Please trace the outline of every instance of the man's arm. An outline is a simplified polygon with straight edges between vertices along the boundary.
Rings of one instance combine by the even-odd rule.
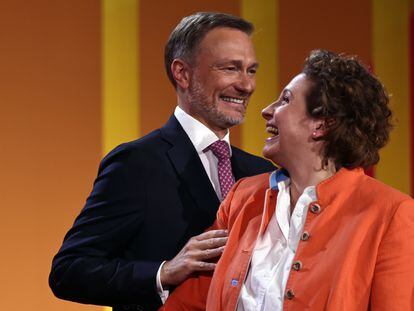
[[[145,167],[140,171],[142,178],[132,180],[129,171],[131,167],[128,150],[123,147],[119,147],[102,161],[93,189],[87,200],[86,205],[65,237],[63,244],[53,261],[49,281],[51,288],[57,297],[78,302],[105,305],[111,305],[119,303],[131,303],[132,297],[155,301],[159,300],[155,290],[155,274],[162,261],[153,261],[125,260],[125,252],[132,237],[136,235],[142,224],[145,213]]]
[[[186,270],[182,269],[176,269],[176,271],[182,273],[172,273],[178,277],[172,280],[178,284],[182,283],[172,294],[167,300],[165,305],[159,310],[172,311],[188,310],[197,311],[205,310],[206,304],[206,300],[214,269],[216,265],[216,261],[207,263],[200,260],[199,261],[192,259],[187,261],[193,271],[188,268]],[[205,260],[207,257],[216,258],[220,256],[225,247],[223,246],[211,251],[207,250],[196,250],[195,252],[199,254],[204,254]],[[212,236],[216,232],[220,233],[222,232],[227,234],[227,230],[219,228],[224,228],[219,225],[219,221],[216,220],[210,231],[205,231],[204,235]],[[221,238],[210,238],[211,244],[214,243],[214,239],[223,239]],[[192,242],[198,243],[197,238],[199,237],[194,237]],[[182,258],[176,262],[182,263],[186,260]],[[168,276],[169,271],[164,271],[164,274]],[[224,241],[228,241],[226,237]]]
[[[412,264],[414,256],[414,200],[407,200],[398,207],[384,236],[379,249],[372,287],[371,298],[371,310],[399,310],[406,311],[414,309],[414,267]]]
[[[202,311],[206,309],[208,291],[213,277],[213,270],[209,271],[201,271],[190,274],[188,278],[182,282],[169,297],[164,305],[158,310],[171,311],[191,310],[194,311]],[[232,188],[218,210],[216,220],[210,229],[211,230],[218,230],[227,232],[229,224],[229,218],[230,212],[235,212],[237,216],[237,211],[231,211],[231,204],[234,195],[243,179],[241,179]],[[211,267],[215,268],[216,264],[215,262]]]
[[[78,302],[102,305],[129,304],[144,301],[150,305],[160,305],[160,298],[157,293],[156,278],[157,272],[163,260],[128,260],[128,249],[132,240],[137,236],[145,219],[146,207],[146,183],[149,177],[145,167],[133,167],[141,164],[129,160],[129,152],[125,147],[119,147],[102,161],[96,181],[84,208],[67,234],[61,248],[53,261],[49,281],[51,288],[57,297]],[[176,285],[192,272],[213,268],[208,264],[204,265],[203,259],[221,254],[226,238],[223,232],[202,233],[203,234],[190,240],[180,253],[173,259],[165,263],[167,272],[162,280],[164,287]],[[139,172],[140,176],[133,175],[130,171]]]
[[[227,241],[227,230],[211,230],[203,233],[190,239],[180,252],[171,261],[167,261],[163,266],[161,270],[161,280],[163,287],[168,286],[176,286],[180,284],[190,276],[195,271],[213,271],[217,263],[213,262],[209,262],[209,259],[216,258],[220,256],[224,250],[224,247]]]

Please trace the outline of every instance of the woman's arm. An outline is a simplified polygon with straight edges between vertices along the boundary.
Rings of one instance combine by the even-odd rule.
[[[406,200],[399,206],[394,215],[380,245],[374,276],[371,295],[371,301],[370,305],[372,310],[397,310],[402,311],[414,310],[414,200]]]

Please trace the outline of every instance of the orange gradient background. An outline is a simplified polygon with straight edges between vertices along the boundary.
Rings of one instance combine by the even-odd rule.
[[[0,310],[75,310],[104,310],[100,307],[77,304],[56,299],[48,288],[48,275],[52,258],[57,251],[67,230],[82,207],[91,188],[102,155],[120,142],[141,136],[163,125],[173,110],[176,102],[175,93],[164,72],[163,49],[169,34],[182,17],[197,11],[220,11],[242,16],[254,22],[257,30],[253,37],[261,65],[257,79],[257,91],[251,101],[245,124],[232,130],[232,143],[259,155],[265,134],[259,111],[276,97],[285,84],[301,69],[304,59],[311,49],[322,48],[359,55],[362,61],[371,66],[392,94],[392,107],[395,113],[395,126],[390,143],[382,152],[381,162],[375,167],[375,177],[409,194],[412,186],[410,98],[410,40],[409,21],[412,6],[410,0],[289,1],[213,0],[196,1],[126,0],[1,0],[0,5],[0,128],[1,141],[0,162],[0,246]],[[124,19],[130,24],[113,24]]]

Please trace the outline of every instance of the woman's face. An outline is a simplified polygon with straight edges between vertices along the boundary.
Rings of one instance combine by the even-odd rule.
[[[312,147],[314,142],[312,138],[314,133],[320,126],[321,122],[310,117],[306,110],[306,95],[311,85],[311,81],[307,79],[306,75],[302,73],[293,78],[283,91],[278,99],[263,110],[262,115],[266,120],[266,130],[270,135],[266,140],[262,155],[288,170],[291,164],[296,165],[298,161],[303,161],[307,157],[313,156],[315,153]]]

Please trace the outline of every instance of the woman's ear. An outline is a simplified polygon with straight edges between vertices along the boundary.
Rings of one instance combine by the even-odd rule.
[[[335,121],[333,118],[328,118],[330,119],[319,119],[314,122],[313,126],[312,139],[317,140],[318,140],[325,136],[327,133],[330,127],[334,125]]]
[[[324,136],[325,136],[326,132],[326,121],[324,120],[318,120],[314,122],[313,126],[312,139],[314,140],[318,140]]]
[[[180,59],[174,59],[174,60],[171,65],[171,71],[174,78],[177,84],[177,87],[179,87],[184,90],[188,88],[190,84],[190,66],[184,61]]]

